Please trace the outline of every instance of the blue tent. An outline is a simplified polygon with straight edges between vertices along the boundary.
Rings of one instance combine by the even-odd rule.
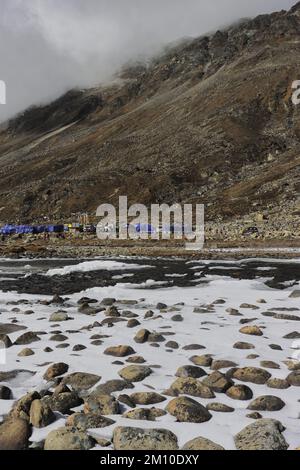
[[[136,224],[135,226],[135,230],[137,233],[141,233],[154,234],[156,232],[154,228],[149,224]]]
[[[47,228],[47,232],[52,233],[60,233],[64,232],[64,225],[48,225]]]
[[[12,235],[16,233],[16,227],[13,225],[5,225],[5,226],[1,228],[0,233],[3,235]]]
[[[18,225],[20,226],[16,226],[15,231],[16,234],[33,234],[34,232],[34,227],[29,225]]]
[[[38,234],[45,233],[46,231],[46,227],[45,225],[41,225],[39,226],[35,226],[33,227],[34,231],[34,233]]]

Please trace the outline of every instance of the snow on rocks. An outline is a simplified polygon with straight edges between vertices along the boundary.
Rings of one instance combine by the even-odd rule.
[[[0,339],[6,347],[7,361],[0,373],[0,414],[3,420],[0,426],[0,449],[24,449],[38,445],[50,450],[86,449],[107,447],[118,450],[162,450],[283,449],[300,447],[300,431],[297,423],[300,413],[298,390],[300,383],[299,349],[296,344],[300,337],[297,313],[299,298],[289,290],[279,290],[268,288],[257,280],[241,280],[215,276],[207,283],[191,287],[143,288],[124,284],[90,289],[67,297],[62,293],[52,299],[37,295],[0,294],[0,301],[5,307],[1,314]],[[101,269],[126,269],[127,263],[104,265],[100,259]],[[68,267],[69,271],[94,269],[95,264]],[[64,276],[66,268],[59,272],[49,272],[48,276]],[[255,312],[255,318],[246,318],[247,311]]]

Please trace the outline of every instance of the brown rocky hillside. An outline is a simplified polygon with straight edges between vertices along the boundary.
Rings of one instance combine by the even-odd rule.
[[[141,202],[148,204],[158,202],[204,202],[207,206],[207,216],[212,219],[219,218],[231,219],[255,212],[294,215],[299,214],[300,170],[300,106],[293,105],[291,99],[291,83],[300,78],[300,2],[293,9],[255,18],[209,36],[183,42],[169,49],[146,65],[140,64],[126,67],[112,85],[88,90],[71,91],[48,106],[31,108],[8,123],[0,132],[0,218],[2,222],[19,220],[23,222],[36,220],[43,214],[54,220],[68,218],[71,213],[82,211],[94,212],[99,204],[105,202],[118,202],[118,195],[128,195],[130,203]]]

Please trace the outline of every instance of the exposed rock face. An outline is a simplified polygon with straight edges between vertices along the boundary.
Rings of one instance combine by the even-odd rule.
[[[163,429],[145,429],[126,427],[117,427],[114,432],[113,438],[114,450],[155,450],[159,451],[164,450],[178,450],[178,446],[177,437],[170,431]]]
[[[10,220],[16,216],[31,219],[42,214],[68,214],[84,210],[94,212],[99,203],[107,201],[116,188],[120,189],[110,201],[115,205],[119,194],[127,194],[132,202],[147,203],[198,200],[210,204],[207,210],[207,217],[233,217],[249,213],[251,200],[256,213],[261,215],[266,208],[274,210],[273,216],[280,232],[292,234],[298,182],[299,148],[298,136],[299,116],[296,107],[290,103],[291,85],[298,73],[297,57],[300,16],[291,10],[244,21],[223,32],[185,41],[143,66],[130,67],[122,71],[120,85],[84,91],[71,91],[50,105],[30,109],[10,122],[7,129],[0,132],[1,176],[0,195],[3,219]],[[71,123],[76,123],[56,136],[50,132]],[[62,168],[68,176],[66,184],[61,184]],[[273,80],[262,80],[266,75]],[[49,168],[51,168],[51,184],[49,178]],[[49,138],[38,141],[41,136]]]
[[[235,443],[238,450],[285,450],[289,447],[282,433],[284,429],[283,425],[278,421],[269,419],[261,419],[253,423],[252,423],[235,436]]]

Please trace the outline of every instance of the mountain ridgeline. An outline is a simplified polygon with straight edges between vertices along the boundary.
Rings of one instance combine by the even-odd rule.
[[[297,214],[299,210],[300,174],[300,106],[294,105],[291,98],[293,80],[300,80],[300,2],[288,12],[284,11],[245,20],[229,28],[208,36],[187,40],[165,49],[160,56],[148,62],[129,65],[123,68],[111,85],[85,90],[72,90],[49,105],[30,108],[3,126],[0,132],[0,220],[4,222],[18,220],[30,222],[46,215],[53,220],[67,219],[74,212],[88,211],[93,214],[99,204],[108,202],[117,204],[119,195],[128,195],[129,203],[205,203],[208,219],[233,219],[257,212]]]

